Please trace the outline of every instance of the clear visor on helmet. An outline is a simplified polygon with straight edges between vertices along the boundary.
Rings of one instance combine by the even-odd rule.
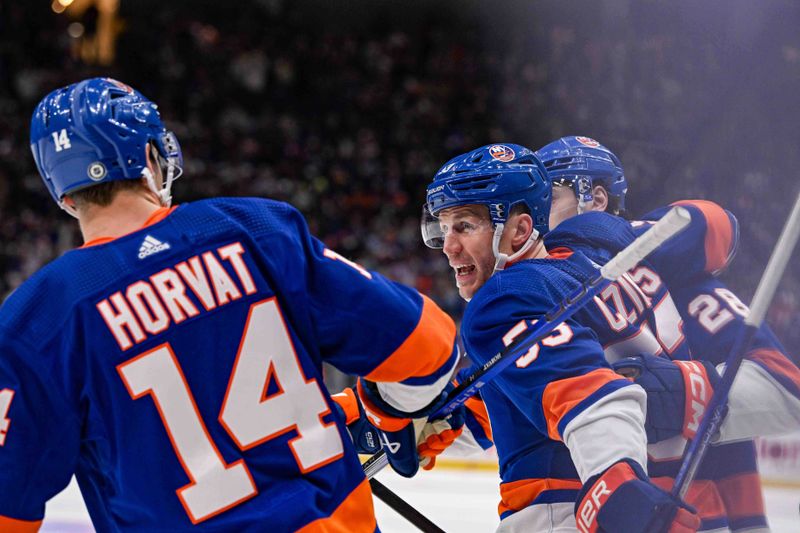
[[[431,213],[427,204],[423,204],[421,220],[421,232],[425,245],[431,248],[440,249],[444,247],[445,239],[448,235],[470,236],[485,231],[493,231],[493,224],[488,218],[488,210],[485,215],[469,208],[453,208],[453,211],[444,209],[442,216],[436,216]],[[485,209],[482,205],[480,209]]]
[[[431,213],[427,203],[423,205],[421,219],[421,230],[423,241],[428,248],[441,249],[444,245],[444,233],[440,227],[438,218]]]

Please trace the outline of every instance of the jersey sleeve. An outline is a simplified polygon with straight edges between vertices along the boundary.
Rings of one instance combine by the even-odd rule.
[[[76,417],[67,407],[67,403],[45,372],[34,365],[38,355],[34,349],[14,339],[14,334],[0,328],[0,530],[21,531],[35,531],[43,518],[46,502],[66,487],[75,469],[79,449],[80,427]]]
[[[683,232],[663,244],[648,256],[648,262],[653,265],[672,288],[692,281],[706,274],[716,275],[727,267],[735,253],[738,242],[738,223],[734,215],[713,202],[702,200],[684,200],[651,212],[644,216],[642,221],[632,223],[638,234],[647,230],[651,224],[664,216],[672,206],[678,205],[687,209],[691,216],[691,222]]]
[[[716,438],[716,442],[733,442],[751,438],[783,435],[800,430],[800,371],[778,352],[761,349],[750,353],[737,372],[736,379],[729,394],[726,417]],[[718,365],[718,371],[724,371],[724,365]]]
[[[644,431],[644,411],[645,395],[641,388],[613,372],[605,360],[602,348],[590,330],[569,319],[557,327],[553,333],[497,376],[494,383],[522,412],[542,435],[567,444],[582,480],[602,471],[618,460],[628,458],[646,465],[646,437]],[[499,290],[485,291],[485,286],[467,308],[462,327],[466,350],[475,361],[485,362],[499,352],[517,336],[536,322],[551,305],[527,294]]]
[[[444,388],[453,372],[458,356],[455,323],[433,301],[414,290],[392,281],[375,272],[371,272],[326,247],[309,233],[304,219],[295,209],[289,209],[285,216],[285,230],[278,235],[284,259],[273,267],[283,276],[300,276],[302,281],[298,296],[306,299],[314,329],[313,334],[320,346],[322,359],[346,373],[363,376],[377,383],[384,398],[397,409],[414,411],[426,406]]]
[[[758,436],[777,435],[800,429],[800,369],[797,355],[787,352],[765,322],[757,330],[751,342],[750,348],[740,368],[729,396],[728,413],[723,424],[720,438],[727,441]],[[747,327],[745,320],[749,312],[748,307],[718,279],[708,275],[700,281],[671,291],[683,319],[687,338],[694,356],[711,362],[721,369],[739,337]]]
[[[447,451],[460,456],[468,456],[480,451],[490,449],[494,444],[492,438],[492,431],[487,409],[481,396],[479,392],[465,401],[465,423],[463,432]],[[463,382],[468,376],[477,371],[477,367],[471,365],[458,371],[455,380],[457,384]]]

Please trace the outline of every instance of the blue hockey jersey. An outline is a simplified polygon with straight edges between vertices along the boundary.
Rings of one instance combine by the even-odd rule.
[[[497,448],[500,463],[501,487],[500,516],[504,519],[530,506],[555,505],[564,516],[559,522],[574,523],[572,507],[584,480],[626,457],[645,464],[645,438],[642,430],[644,391],[611,370],[597,337],[588,324],[577,317],[559,325],[552,334],[480,390],[491,423],[491,432],[487,428],[486,417],[468,420],[469,432],[484,442],[489,432]],[[467,353],[475,365],[482,365],[587,279],[596,273],[596,266],[581,254],[554,254],[550,258],[520,261],[493,275],[477,292],[467,307],[462,324],[462,335]]]
[[[336,414],[322,381],[321,366],[324,361],[345,372],[397,385],[405,395],[414,390],[419,401],[430,401],[447,381],[456,362],[455,325],[432,301],[336,254],[310,235],[301,214],[286,204],[258,199],[218,199],[192,203],[157,212],[140,231],[115,239],[103,239],[69,252],[40,271],[8,297],[0,312],[0,528],[41,521],[47,500],[64,488],[74,472],[97,531],[376,531],[371,494],[343,422]]]
[[[480,395],[468,403],[467,434],[486,449],[493,441],[497,448],[502,479],[500,513],[504,518],[531,505],[572,501],[581,485],[576,467],[584,458],[543,438],[542,424],[531,423],[524,411],[514,408],[518,403],[491,383],[483,388]],[[683,330],[684,325],[666,285],[652,265],[644,262],[609,286],[591,303],[574,315],[574,321],[567,322],[574,332],[576,326],[600,343],[605,353],[598,358],[596,345],[591,342],[569,346],[586,355],[594,353],[596,369],[604,368],[608,360],[643,352],[666,355],[686,360],[690,355]],[[570,254],[570,249],[582,251],[596,263],[604,263],[618,251],[606,243],[583,238],[583,231],[591,231],[595,222],[600,235],[614,240],[615,245],[624,239],[627,245],[636,237],[637,231],[627,221],[598,212],[598,218],[589,215],[568,220],[544,238],[552,257],[563,260],[524,261],[494,275],[486,284],[495,287],[496,300],[492,300],[489,311],[475,309],[475,301],[483,297],[482,289],[468,307],[467,315],[489,314],[485,320],[501,321],[500,317],[506,315],[511,318],[537,308],[531,303],[540,295],[548,295],[537,309],[559,302],[575,285],[559,286],[559,274],[543,269],[544,264],[571,272],[567,279],[586,279],[592,273],[590,265],[583,253]],[[544,394],[530,396],[546,410],[549,405],[561,404],[566,415],[556,425],[563,429],[581,412],[579,408],[604,403],[602,387],[581,392],[579,385],[573,389],[583,403],[576,405],[560,397],[558,402],[546,403]],[[580,359],[559,358],[565,371],[588,376],[601,373],[591,367],[568,368]],[[613,418],[606,434],[598,437],[598,445],[619,453],[611,439]],[[689,234],[705,235],[704,223],[697,217]],[[465,316],[463,336],[475,336],[473,324]],[[560,376],[543,374],[540,379],[552,381],[551,388],[556,389]],[[487,339],[501,335],[506,325],[487,333]],[[612,384],[619,376],[603,373]],[[557,441],[559,431],[547,434]],[[467,342],[467,351],[474,360],[473,351]],[[523,386],[536,382],[531,378],[524,381]],[[461,378],[473,370],[469,369],[461,372]],[[547,290],[554,284],[559,290]],[[650,225],[640,225],[643,231]]]
[[[702,270],[696,262],[691,270],[681,266],[673,257],[680,252],[681,243],[669,243],[663,253],[655,258],[658,268],[666,272],[678,271],[679,275],[671,274],[670,290],[685,323],[688,343],[692,352],[696,357],[709,360],[716,364],[724,363],[738,336],[746,326],[744,321],[749,309],[720,279],[711,274],[724,268],[731,259],[733,250],[725,250],[723,244],[729,233],[736,242],[736,222],[730,215],[731,229],[727,231],[724,217],[720,209],[710,202],[702,201],[679,202],[694,211],[694,216],[704,220],[711,231],[703,246],[707,259]],[[730,527],[733,531],[767,528],[763,496],[756,460],[755,446],[752,441],[741,441],[713,447],[704,462],[702,471],[713,480],[722,500]],[[755,335],[737,383],[740,387],[756,372],[763,372],[762,377],[772,380],[796,401],[786,401],[782,408],[797,409],[800,401],[800,375],[798,354],[788,354],[766,323],[762,323]],[[793,429],[783,420],[768,421],[761,427],[753,426],[753,416],[744,416],[737,412],[735,402],[725,425],[737,424],[743,427],[738,433],[762,434],[779,433]],[[669,208],[662,208],[643,216],[643,221],[655,221],[663,216]],[[662,469],[666,484],[671,484],[675,471],[665,464]],[[763,423],[765,418],[761,412],[756,418]],[[638,226],[635,230],[639,234],[645,226]]]
[[[737,224],[734,216],[711,202],[696,200],[679,202],[692,213],[692,222],[685,232],[661,246],[646,261],[668,283],[671,295],[680,314],[689,349],[697,357],[721,364],[730,350],[737,334],[744,326],[747,307],[713,275],[726,267],[734,253],[737,242]],[[689,501],[697,507],[703,519],[703,530],[726,526],[726,521],[733,530],[766,526],[763,503],[752,441],[715,447],[704,462],[688,494]],[[567,220],[546,237],[547,246],[577,248],[601,263],[622,249],[670,209],[663,208],[646,215],[643,220],[630,223],[604,213],[589,213]],[[797,395],[800,374],[785,356],[783,350],[765,324],[757,334],[749,358],[790,391]],[[679,458],[686,442],[680,437],[673,442],[660,443],[650,447],[651,458],[649,472],[655,482],[669,490],[680,463]],[[682,359],[681,354],[668,354],[673,358]]]

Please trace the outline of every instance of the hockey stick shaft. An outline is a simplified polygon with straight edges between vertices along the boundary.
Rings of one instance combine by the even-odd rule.
[[[374,495],[424,533],[443,533],[445,532],[416,509],[376,479],[369,480],[372,491]]]
[[[741,330],[726,360],[724,373],[720,382],[714,391],[706,413],[702,420],[695,436],[688,446],[672,490],[672,495],[683,499],[712,440],[722,424],[724,410],[736,375],[748,351],[753,337],[761,325],[794,248],[800,236],[800,193],[797,198],[768,262],[767,266],[760,280],[750,306],[750,310],[745,320],[746,327]]]
[[[479,369],[462,382],[451,392],[443,406],[433,414],[429,418],[441,418],[451,413],[500,372],[530,350],[533,345],[539,342],[552,332],[556,327],[583,307],[610,283],[632,268],[664,242],[685,228],[690,222],[689,212],[683,207],[674,207],[665,216],[607,263],[600,269],[598,275],[583,284],[558,305],[545,314],[533,327],[519,335],[510,345],[490,359]],[[363,464],[365,475],[370,478],[387,465],[388,461],[384,450],[381,450]]]

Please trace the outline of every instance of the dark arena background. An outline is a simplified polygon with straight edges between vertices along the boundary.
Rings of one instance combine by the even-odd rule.
[[[420,238],[419,217],[427,182],[446,159],[491,142],[515,142],[535,149],[563,135],[585,135],[601,141],[621,158],[629,185],[626,204],[632,218],[674,201],[689,198],[711,199],[731,210],[740,221],[739,252],[722,279],[748,303],[800,186],[800,3],[795,0],[554,1],[228,0],[0,0],[0,295],[6,296],[40,267],[81,242],[77,225],[56,206],[41,183],[29,149],[29,122],[34,105],[50,90],[89,76],[111,76],[132,85],[158,104],[165,122],[177,135],[184,150],[185,172],[173,189],[176,203],[217,196],[263,196],[291,202],[305,214],[313,232],[342,255],[428,294],[456,318],[464,311],[449,267],[439,251],[426,249]],[[800,531],[800,437],[763,441],[760,450],[773,531]],[[766,318],[789,352],[800,353],[800,254],[795,252]],[[489,477],[487,493],[468,505],[485,509],[486,521],[459,522],[458,484],[446,489],[453,505],[427,508],[447,530],[490,531],[496,526],[496,478]],[[83,531],[90,527],[75,492],[55,508],[48,531]],[[396,490],[424,511],[435,490],[421,483]],[[389,509],[382,509],[385,531],[413,531]],[[329,387],[340,390],[347,378],[331,373]],[[490,475],[480,469],[491,457],[469,466],[476,477]]]

